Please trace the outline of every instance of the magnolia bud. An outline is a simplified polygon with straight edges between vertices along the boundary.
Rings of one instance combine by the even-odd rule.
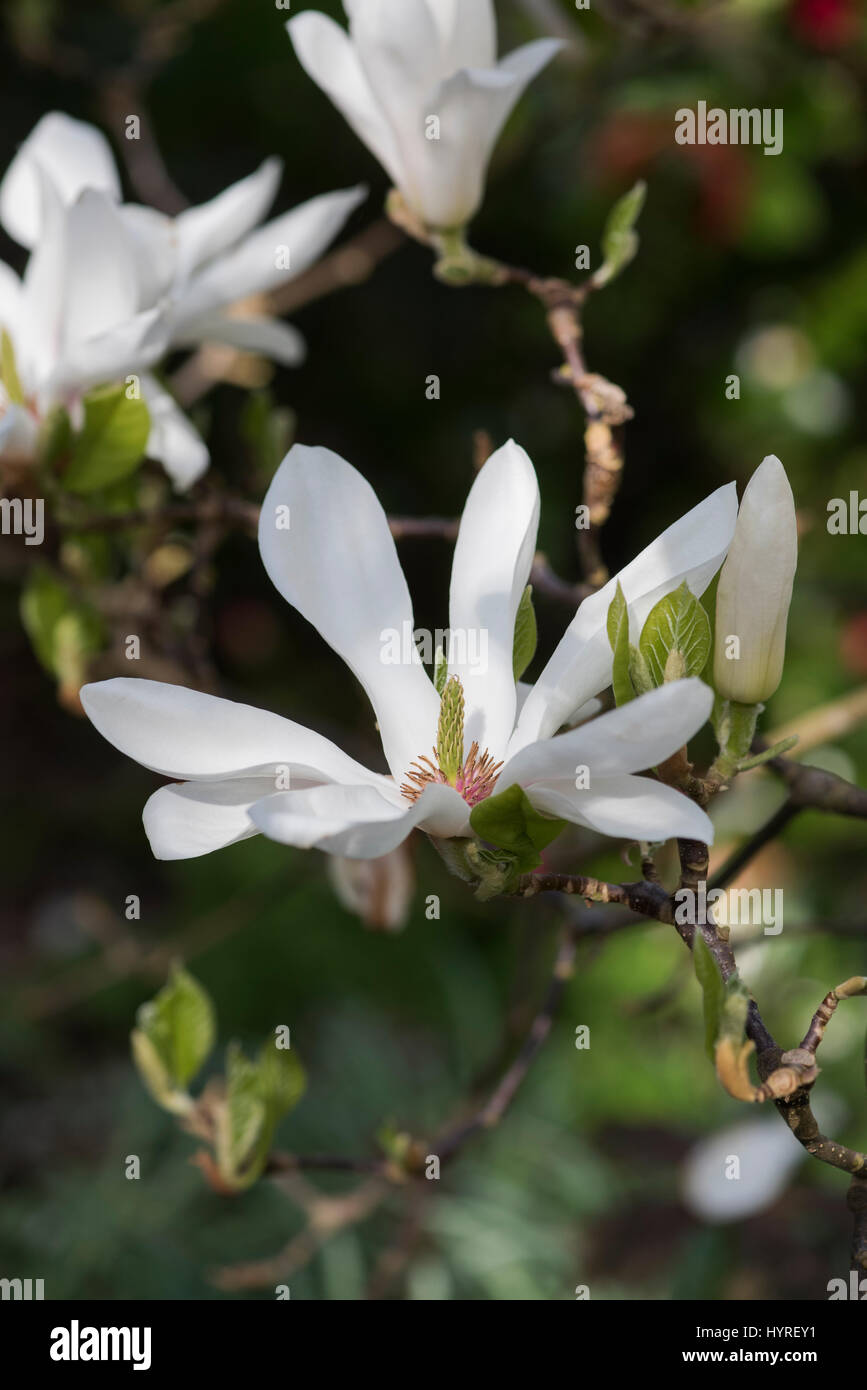
[[[733,539],[719,577],[716,605],[714,684],[720,697],[751,706],[765,701],[777,690],[783,671],[787,621],[797,560],[797,532],[793,494],[781,461],[769,455],[754,473],[742,497]]]

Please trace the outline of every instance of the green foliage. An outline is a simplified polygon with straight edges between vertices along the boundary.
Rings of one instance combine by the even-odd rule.
[[[131,1038],[134,1058],[144,1082],[157,1102],[170,1110],[186,1109],[188,1101],[187,1090],[190,1082],[200,1069],[214,1046],[216,1031],[214,1007],[207,993],[189,973],[175,965],[166,984],[154,999],[140,1006]]]
[[[13,343],[8,333],[4,328],[0,334],[0,380],[10,401],[14,404],[21,404],[25,401],[18,373]]]
[[[514,856],[514,869],[516,874],[528,872],[540,864],[540,852],[563,831],[566,825],[564,821],[544,816],[533,807],[522,788],[516,784],[503,792],[486,798],[472,810],[469,821],[476,835]]]
[[[602,235],[603,263],[593,278],[596,285],[601,287],[616,278],[635,256],[639,245],[639,239],[635,227],[643,207],[646,195],[646,183],[640,179],[628,192],[619,199],[610,212]]]
[[[707,663],[711,648],[711,631],[707,613],[684,581],[676,591],[662,598],[652,609],[644,625],[639,641],[639,649],[646,662],[654,685],[658,686],[668,680],[701,675]]]
[[[716,1042],[719,1032],[726,996],[726,987],[716,962],[705,940],[700,928],[696,927],[693,942],[693,961],[695,973],[702,990],[703,998],[705,1029],[705,1047],[710,1059],[714,1059]]]
[[[527,585],[522,594],[516,616],[513,645],[513,672],[516,681],[520,680],[535,655],[538,637],[536,620],[532,597],[532,585]]]
[[[629,618],[628,607],[618,580],[614,598],[609,607],[607,618],[607,631],[613,654],[613,675],[612,684],[616,705],[620,706],[632,700],[636,696],[630,674]]]
[[[73,439],[70,463],[63,476],[64,487],[75,493],[88,494],[117,482],[132,473],[143,460],[150,428],[149,413],[142,398],[128,397],[124,385],[99,388],[86,397],[84,403],[84,424],[80,433]]]
[[[21,595],[20,608],[22,622],[38,659],[45,669],[59,681],[77,688],[84,676],[88,658],[100,649],[104,639],[103,624],[98,615],[85,603],[77,599],[66,584],[45,567],[37,567],[28,577]]]
[[[265,1165],[277,1124],[300,1100],[306,1084],[303,1068],[291,1049],[280,1049],[272,1041],[264,1045],[255,1062],[248,1059],[237,1044],[231,1044],[227,1052],[226,1079],[226,1101],[221,1130],[217,1140],[217,1156],[221,1174],[229,1184],[240,1189],[251,1185],[258,1179]]]

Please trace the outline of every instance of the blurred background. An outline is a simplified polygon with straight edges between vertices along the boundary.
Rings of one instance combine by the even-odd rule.
[[[233,1037],[253,1048],[284,1023],[308,1071],[308,1093],[277,1134],[285,1150],[373,1155],[390,1134],[433,1135],[488,1093],[524,1038],[550,975],[558,926],[556,902],[477,904],[421,840],[392,869],[389,922],[364,884],[368,925],[338,899],[323,855],[297,853],[257,838],[196,862],[155,863],[139,815],[157,780],[103,743],[34,655],[18,614],[31,553],[5,537],[0,551],[3,894],[0,912],[0,1274],[45,1278],[47,1298],[270,1298],[284,1274],[294,1297],[313,1299],[571,1299],[582,1284],[598,1299],[820,1299],[849,1266],[845,1176],[807,1161],[775,1113],[748,1111],[723,1093],[704,1053],[700,993],[676,933],[650,923],[584,943],[552,1033],[500,1128],[468,1146],[438,1181],[395,1190],[304,1258],[278,1254],[306,1225],[305,1196],[264,1181],[239,1199],[216,1196],[188,1160],[196,1147],[145,1094],[128,1057],[133,1015],[179,957],[215,999],[221,1048]],[[479,250],[551,275],[573,276],[576,246],[597,248],[608,208],[639,176],[649,184],[638,258],[585,312],[587,363],[624,388],[636,414],[626,433],[626,477],[602,546],[612,572],[717,485],[747,476],[772,451],[784,461],[798,502],[801,546],[785,677],[763,727],[782,727],[867,683],[867,607],[863,537],[827,534],[827,501],[867,487],[867,96],[867,17],[858,0],[746,0],[711,5],[668,0],[595,0],[587,12],[564,0],[497,0],[501,53],[540,34],[562,34],[571,46],[530,88],[500,141],[472,241]],[[378,228],[370,257],[339,266],[350,285],[300,305],[292,315],[310,345],[301,370],[231,363],[213,390],[188,395],[213,454],[212,478],[258,502],[287,439],[332,446],[365,473],[392,514],[459,514],[480,448],[513,435],[534,458],[544,497],[539,544],[563,578],[576,580],[574,513],[581,496],[583,422],[571,395],[550,380],[559,360],[537,304],[519,290],[449,290],[432,279],[429,253]],[[59,108],[112,132],[130,197],[163,173],[117,139],[125,113],[145,112],[175,192],[202,202],[276,152],[287,165],[278,208],[366,179],[372,191],[342,239],[361,234],[380,217],[386,177],[296,61],[280,9],[268,0],[189,0],[179,3],[6,0],[0,92],[0,168],[44,112]],[[369,709],[339,661],[271,587],[247,535],[174,531],[65,538],[54,562],[101,585],[103,638],[88,664],[91,677],[124,672],[122,634],[144,632],[141,674],[189,682],[306,722],[368,761],[378,755]],[[734,929],[741,970],[781,1044],[794,1046],[827,989],[866,967],[864,823],[807,813],[755,860],[738,885],[784,888],[786,930]],[[864,1008],[840,1008],[824,1042],[819,1092],[837,1138],[865,1147]],[[710,106],[783,108],[785,148],[676,145],[674,110],[702,99]],[[445,627],[451,545],[420,538],[400,543],[419,626]],[[772,777],[747,775],[717,808],[717,863],[783,800]],[[578,835],[557,845],[551,864],[620,879],[639,876],[613,843]],[[810,747],[808,758],[864,784],[867,729],[854,724],[842,737]],[[538,672],[571,613],[540,595]],[[272,1260],[259,1286],[227,1292],[215,1270]],[[352,1191],[359,1179],[325,1173],[308,1182],[334,1197]],[[742,1154],[741,1183],[721,1183],[719,1154]],[[141,896],[141,921],[124,919],[127,895]],[[21,250],[3,240],[0,255],[20,270]],[[126,1156],[141,1156],[141,1179],[125,1178]],[[441,400],[425,399],[428,375],[441,377]],[[440,920],[425,918],[427,895],[440,895]],[[590,1050],[575,1049],[578,1026],[590,1026]],[[156,468],[139,486],[162,488]]]

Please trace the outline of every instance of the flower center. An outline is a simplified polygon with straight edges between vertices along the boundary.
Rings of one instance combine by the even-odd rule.
[[[487,749],[480,756],[478,743],[474,741],[465,758],[464,753],[464,696],[460,680],[453,676],[447,683],[442,693],[436,747],[432,749],[434,761],[422,755],[412,764],[400,789],[402,794],[412,802],[417,800],[427,785],[438,783],[453,786],[472,808],[490,795],[496,783],[503,762],[495,763]]]

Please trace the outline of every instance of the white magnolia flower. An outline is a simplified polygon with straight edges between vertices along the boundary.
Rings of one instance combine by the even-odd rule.
[[[315,626],[363,686],[373,707],[390,776],[368,770],[323,737],[277,715],[164,683],[122,678],[83,687],[81,699],[89,718],[110,743],[152,770],[178,780],[153,794],[144,811],[145,828],[157,858],[197,856],[261,832],[276,841],[359,859],[387,854],[417,827],[437,837],[468,836],[470,810],[481,798],[519,783],[537,810],[618,837],[652,839],[681,835],[710,841],[713,831],[706,814],[678,791],[634,773],[652,767],[683,745],[708,718],[712,692],[696,679],[674,682],[554,738],[565,712],[571,713],[610,683],[612,662],[605,627],[614,582],[583,604],[518,715],[512,652],[516,615],[535,551],[540,496],[533,467],[524,451],[511,441],[491,456],[474,481],[461,521],[453,562],[450,602],[450,632],[487,632],[487,661],[450,664],[450,675],[462,683],[465,701],[462,764],[449,784],[440,768],[422,763],[436,741],[441,700],[417,654],[399,665],[382,661],[384,634],[413,630],[412,605],[385,514],[370,485],[343,459],[326,449],[295,446],[280,466],[263,503],[259,541],[265,568],[284,598]],[[636,621],[662,596],[685,580],[700,593],[721,563],[734,526],[736,503],[733,485],[718,490],[665,532],[618,576]]]
[[[317,197],[258,227],[276,193],[282,166],[275,158],[207,203],[170,218],[146,206],[121,204],[119,179],[108,142],[98,129],[57,112],[43,117],[19,149],[0,185],[0,221],[7,232],[32,252],[22,280],[0,262],[0,323],[12,340],[26,405],[12,414],[0,396],[0,448],[33,449],[40,420],[57,404],[75,412],[87,390],[137,375],[152,418],[148,453],[162,461],[177,487],[189,487],[209,465],[208,450],[182,411],[149,372],[169,349],[194,347],[205,341],[226,343],[291,365],[303,359],[304,342],[292,326],[267,316],[240,318],[225,312],[237,300],[268,291],[304,272],[332,240],[366,192],[358,187]]]
[[[563,45],[560,40],[542,39],[521,47],[497,63],[496,22],[492,0],[345,0],[350,33],[321,13],[308,10],[288,21],[287,28],[302,66],[330,98],[386,170],[415,213],[431,228],[451,229],[466,225],[481,203],[487,165],[503,125],[527,85]]]
[[[771,455],[755,470],[743,494],[731,549],[720,574],[716,605],[714,684],[721,697],[751,706],[769,700],[779,686],[784,666],[788,614],[797,564],[797,524],[793,494],[784,468],[778,457]]]

